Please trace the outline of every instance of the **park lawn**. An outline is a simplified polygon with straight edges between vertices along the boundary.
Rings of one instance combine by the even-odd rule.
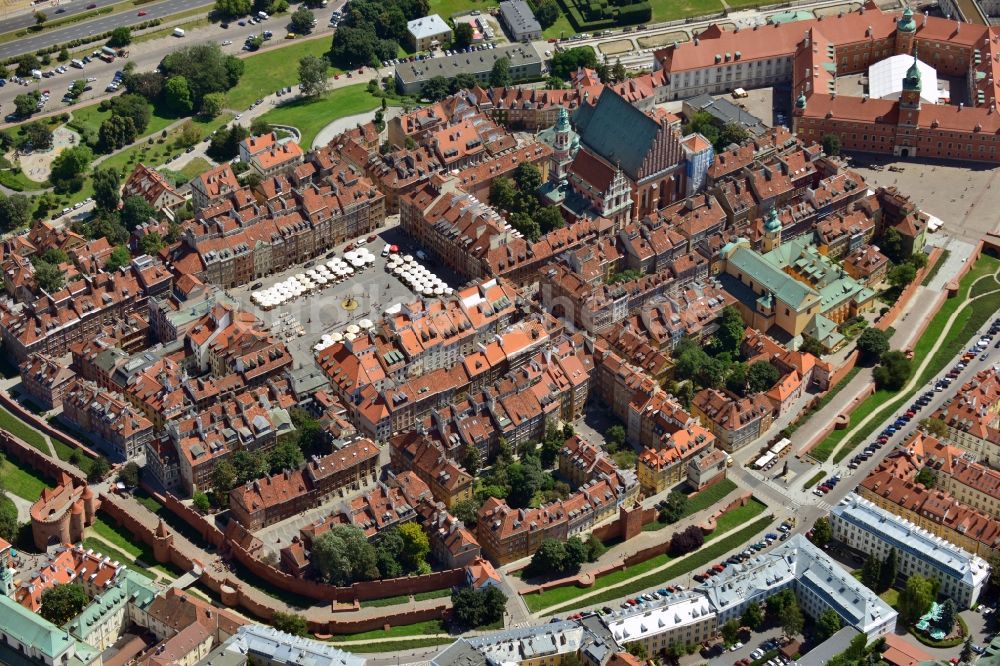
[[[143,552],[142,548],[138,546],[123,532],[122,528],[113,525],[98,517],[96,517],[92,526],[93,530],[105,540],[117,546],[127,553],[133,558],[139,557]]]
[[[747,523],[765,511],[767,507],[762,502],[752,497],[746,504],[734,508],[721,515],[717,521],[716,528],[712,533],[705,537],[705,542],[711,541],[718,536],[723,534],[739,526]]]
[[[0,154],[0,184],[10,189],[18,192],[27,191],[32,191],[46,188],[50,186],[47,180],[42,182],[33,180],[21,171],[15,173],[11,170],[14,166],[11,162]]]
[[[93,104],[73,111],[69,126],[85,136],[90,135],[96,137],[102,123],[111,116],[109,109],[102,112],[99,108],[100,104]],[[151,115],[149,123],[144,131],[137,139],[145,138],[158,133],[179,119],[175,117],[166,116],[152,104],[150,104]]]
[[[681,577],[718,560],[728,552],[746,543],[763,531],[774,520],[771,515],[758,520],[739,531],[725,538],[705,546],[689,555],[683,560],[661,571],[633,580],[625,585],[582,600],[588,606],[614,601]]]
[[[281,48],[266,47],[245,59],[245,71],[237,85],[227,92],[227,106],[239,112],[245,109],[257,99],[275,92],[281,87],[298,85],[298,60],[307,55],[324,57],[329,49],[329,37],[297,41],[289,45],[284,39]],[[331,67],[327,70],[329,75],[340,73],[338,69]]]
[[[213,166],[205,158],[197,157],[192,159],[178,172],[185,180],[187,182],[204,172],[209,170]]]
[[[51,486],[30,471],[17,465],[10,459],[5,459],[1,470],[6,490],[28,501],[33,502],[39,498],[43,489]]]
[[[821,480],[827,476],[827,472],[819,471],[803,484],[803,489],[807,490],[808,489],[813,487]]]
[[[408,603],[410,598],[409,595],[401,595],[397,596],[389,597],[379,599],[367,600],[361,602],[361,607],[383,607],[396,605],[406,603]]]
[[[0,407],[0,427],[47,455],[50,453],[49,448],[45,439],[42,434],[6,410]]]
[[[587,591],[597,590],[627,581],[666,564],[675,558],[663,553],[645,561],[599,577],[591,588],[582,588],[572,585],[554,588],[538,594],[525,595],[524,599],[531,612],[537,612],[545,608],[567,602]],[[719,518],[716,530],[705,538],[706,544],[714,536],[718,536],[735,527],[748,521],[765,510],[766,506],[754,498],[747,504],[729,511]],[[586,604],[592,603],[588,599]]]
[[[52,438],[51,442],[58,458],[65,462],[69,462],[75,448],[62,442],[56,438]],[[94,459],[84,454],[82,460],[78,466],[85,474],[89,474],[91,468],[93,464]]]
[[[338,118],[349,116],[373,110],[379,107],[382,100],[368,92],[365,82],[331,91],[321,98],[313,100],[299,99],[275,108],[262,115],[261,119],[272,124],[290,125],[299,129],[302,135],[301,144],[304,150],[309,150],[315,137],[324,127]]]
[[[567,16],[560,7],[559,15],[554,24],[544,30],[542,35],[545,39],[570,37],[576,33]]]
[[[133,495],[134,499],[144,506],[154,514],[159,515],[166,510],[164,506],[154,498],[148,494],[142,488],[137,488]]]
[[[437,590],[433,590],[414,594],[413,596],[415,601],[420,601],[439,598],[450,597],[452,593],[451,587]]]
[[[769,3],[763,0],[727,0],[727,4],[730,8],[734,9],[738,8],[742,9],[753,8]]]
[[[337,635],[329,641],[331,642],[355,641],[388,638],[440,634],[446,634],[447,630],[440,620],[429,620],[412,624],[392,626],[389,630],[374,630],[352,634]],[[350,650],[354,650],[356,646],[351,646]]]
[[[682,518],[692,515],[713,505],[737,488],[737,485],[731,480],[727,478],[720,481],[697,495],[687,503],[685,510],[682,515]]]
[[[488,8],[498,6],[498,0],[429,0],[429,14],[438,14],[444,19],[450,19],[453,15],[466,13],[477,9],[485,13]]]
[[[652,0],[652,22],[655,23],[711,14],[723,12],[723,6],[721,0]]]
[[[131,557],[109,546],[105,542],[89,537],[88,537],[83,540],[82,544],[85,549],[93,549],[94,551],[126,565],[131,570],[141,575],[150,579],[156,579],[156,573],[137,564],[134,557]]]
[[[940,347],[910,391],[899,393],[880,390],[864,401],[851,415],[851,422],[859,422],[869,415],[879,409],[879,416],[871,420],[865,428],[855,434],[848,443],[841,448],[834,457],[835,462],[841,462],[882,423],[889,415],[914,394],[922,389],[923,385],[942,370],[964,346],[977,330],[1000,309],[1000,284],[986,277],[977,285],[976,280],[995,274],[1000,268],[1000,260],[983,254],[961,281],[958,296],[945,301],[914,347],[914,365],[920,364],[942,335],[947,321],[966,301],[968,296],[987,294],[972,302],[959,313],[948,332],[945,343]],[[818,453],[824,457],[809,454],[819,460],[826,460],[851,428],[832,432],[814,450],[824,448]]]

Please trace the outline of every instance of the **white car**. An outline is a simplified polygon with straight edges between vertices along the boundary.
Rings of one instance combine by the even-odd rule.
[[[221,45],[226,46],[230,45],[233,43],[232,40],[224,40],[221,44]]]
[[[743,647],[743,643],[741,642],[737,642],[730,647],[730,651],[734,652],[738,650]]]

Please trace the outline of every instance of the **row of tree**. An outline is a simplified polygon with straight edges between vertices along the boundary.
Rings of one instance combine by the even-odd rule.
[[[541,170],[535,165],[524,161],[513,171],[513,178],[497,178],[492,182],[490,192],[490,203],[508,213],[507,219],[509,223],[531,241],[537,240],[540,236],[564,225],[564,219],[556,206],[541,206],[536,192],[542,184]]]
[[[383,61],[397,57],[399,46],[407,37],[407,21],[427,16],[430,12],[429,0],[353,0],[348,5],[344,17],[333,36],[330,53],[333,64],[347,68],[352,68],[366,65],[376,67]]]
[[[583,563],[596,561],[607,549],[594,534],[590,534],[586,541],[574,536],[564,542],[553,539],[545,539],[533,555],[530,563],[525,569],[525,575],[532,577],[559,577],[575,573]]]
[[[339,586],[347,586],[360,581],[399,577],[404,575],[430,573],[430,567],[427,558],[430,551],[429,539],[419,524],[410,522],[383,531],[375,544],[371,543],[361,529],[353,525],[339,525],[314,538],[311,545],[311,561],[322,581]]]

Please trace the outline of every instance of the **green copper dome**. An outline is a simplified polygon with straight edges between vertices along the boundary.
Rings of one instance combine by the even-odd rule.
[[[776,209],[772,208],[767,215],[764,222],[764,231],[771,234],[775,234],[780,232],[782,227],[781,222],[778,216]]]
[[[921,76],[916,55],[914,55],[914,60],[907,72],[903,82],[903,89],[911,91],[921,91]]]
[[[805,109],[807,102],[804,92],[803,92],[796,98],[796,107],[800,109]]]
[[[913,33],[916,29],[916,23],[913,17],[913,11],[907,6],[897,24],[897,30],[902,32]]]

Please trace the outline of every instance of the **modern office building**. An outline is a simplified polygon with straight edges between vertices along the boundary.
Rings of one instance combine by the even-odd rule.
[[[989,578],[990,568],[986,561],[890,512],[852,492],[831,510],[830,523],[834,538],[859,551],[883,559],[888,556],[890,550],[896,550],[899,575],[905,578],[915,574],[939,581],[941,593],[952,598],[960,608],[968,608],[974,605]]]

